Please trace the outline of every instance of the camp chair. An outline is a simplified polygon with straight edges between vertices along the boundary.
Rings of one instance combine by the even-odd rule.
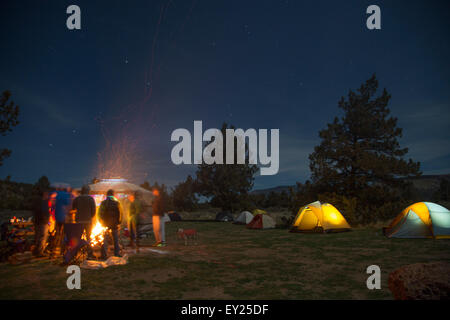
[[[140,239],[149,237],[153,231],[153,224],[151,223],[147,224],[138,224],[137,229],[137,237]],[[127,238],[131,237],[130,236],[130,231],[128,228],[124,228],[123,231],[123,236]]]
[[[152,223],[148,223],[146,224],[139,224],[138,227],[137,237],[139,238],[143,238],[145,236],[147,239],[153,232],[153,225]]]
[[[88,254],[89,244],[86,240],[82,239],[83,232],[84,228],[83,224],[77,223],[66,223],[64,226],[64,231],[65,235],[64,240],[65,248],[65,252],[63,256],[63,263],[67,265],[72,264],[78,264],[82,262],[87,259]]]

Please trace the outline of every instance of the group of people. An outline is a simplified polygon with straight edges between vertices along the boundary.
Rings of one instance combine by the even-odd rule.
[[[34,206],[35,240],[35,247],[33,254],[38,257],[46,256],[45,252],[49,235],[53,235],[49,245],[49,254],[51,259],[60,253],[64,237],[64,223],[75,222],[81,224],[88,243],[91,242],[91,233],[96,214],[96,204],[94,198],[89,195],[89,186],[83,186],[79,195],[67,188],[57,188],[54,192],[42,191]],[[106,194],[106,199],[101,202],[98,211],[97,218],[101,225],[107,228],[107,232],[111,232],[114,248],[114,255],[121,258],[119,240],[121,227],[124,215],[123,206],[114,195],[114,190],[110,189]],[[144,204],[141,198],[141,193],[137,191],[129,196],[125,202],[130,243],[129,247],[139,248],[139,228],[141,215],[144,210]],[[160,207],[158,197],[155,197],[152,207],[153,229],[156,242],[152,245],[159,247],[165,246],[165,222],[162,218],[163,213]],[[102,247],[102,260],[107,258],[109,237],[105,235]],[[89,245],[88,250],[88,255],[92,258],[92,249]]]
[[[51,192],[47,190],[40,191],[39,197],[34,202],[33,208],[35,229],[35,248],[33,252],[34,256],[42,257],[47,246],[47,242],[49,235],[53,235],[52,240],[49,244],[51,258],[58,254],[60,249],[63,238],[63,232],[68,210],[71,205],[74,198],[74,195],[69,188],[58,187],[55,191]]]

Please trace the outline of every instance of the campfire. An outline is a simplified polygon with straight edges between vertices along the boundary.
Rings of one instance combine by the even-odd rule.
[[[89,245],[94,248],[95,247],[101,247],[104,241],[104,235],[107,228],[101,225],[101,223],[97,221],[96,223],[91,230],[90,238],[90,242]],[[86,233],[84,233],[83,232],[82,239],[87,240]]]
[[[97,221],[95,226],[92,228],[91,235],[90,239],[91,237],[90,243],[91,247],[100,246],[103,244],[104,238],[104,234],[107,229],[107,228],[101,225],[100,222]]]

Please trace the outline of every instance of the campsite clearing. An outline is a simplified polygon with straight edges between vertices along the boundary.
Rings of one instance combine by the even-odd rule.
[[[81,290],[69,290],[66,286],[67,274],[65,268],[44,260],[21,265],[0,264],[0,299],[393,299],[387,285],[388,274],[398,267],[416,262],[450,261],[450,241],[427,239],[388,239],[381,234],[381,230],[372,228],[355,228],[352,232],[329,234],[309,234],[289,233],[287,229],[252,230],[240,225],[223,222],[180,222],[167,223],[167,236],[168,246],[130,256],[128,264],[99,270],[81,270]],[[366,286],[366,267],[373,264],[380,266],[382,274],[382,290],[368,290]],[[199,237],[196,245],[185,246],[184,242],[175,240],[178,228],[197,229]],[[149,238],[145,243],[150,244],[153,240]]]

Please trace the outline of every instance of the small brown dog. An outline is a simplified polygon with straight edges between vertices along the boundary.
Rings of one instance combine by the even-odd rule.
[[[185,230],[181,228],[177,230],[177,239],[184,240],[186,246],[188,244],[188,240],[197,240],[198,238],[198,234],[196,230],[197,229],[187,229]]]

